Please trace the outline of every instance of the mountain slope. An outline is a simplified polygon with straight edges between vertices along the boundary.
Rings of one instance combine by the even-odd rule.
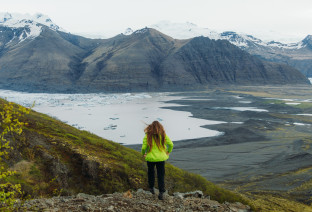
[[[45,115],[33,111],[23,119],[24,122],[28,123],[23,130],[23,134],[14,138],[8,137],[14,150],[10,152],[8,161],[6,160],[7,166],[12,170],[17,171],[17,175],[9,178],[9,182],[20,183],[24,192],[34,197],[55,195],[59,194],[70,195],[79,193],[98,194],[112,193],[118,191],[126,191],[129,189],[147,188],[147,168],[146,163],[140,153],[116,143],[101,138],[85,131],[81,131]],[[227,201],[234,202],[239,201],[247,204],[247,201],[238,195],[218,187],[198,175],[186,172],[167,163],[166,166],[166,187],[170,193],[177,191],[182,192],[196,190],[201,190],[212,198],[222,202]],[[4,100],[0,99],[0,112],[3,108]]]
[[[82,87],[89,85],[88,89],[110,90],[114,89],[123,90],[166,90],[200,88],[212,84],[267,84],[308,83],[308,80],[300,73],[296,70],[288,66],[265,62],[257,58],[252,56],[226,41],[215,41],[205,37],[201,37],[185,40],[175,40],[153,29],[147,28],[135,32],[128,36],[121,35],[107,40],[94,50],[84,61],[87,65],[85,71],[77,82]]]
[[[92,90],[132,90],[130,89],[140,90],[155,89],[159,87],[159,77],[158,79],[159,66],[169,53],[174,47],[175,43],[173,39],[155,30],[147,29],[142,29],[129,36],[118,36],[108,40],[94,50],[92,54],[83,61],[87,64],[84,72],[77,83],[82,87],[87,87]]]
[[[5,85],[9,88],[21,90],[25,88],[44,90],[48,91],[51,90],[57,91],[59,86],[62,85],[62,91],[66,91],[67,89],[71,89],[73,82],[79,74],[79,70],[80,62],[84,56],[93,46],[94,41],[71,35],[60,32],[56,32],[48,28],[43,26],[41,34],[34,39],[28,39],[15,45],[5,48],[1,51],[0,64],[0,83]],[[88,44],[84,44],[87,40]]]
[[[182,40],[176,40],[154,29],[146,28],[137,31],[127,36],[122,34],[106,40],[97,40],[89,39],[56,30],[47,26],[39,24],[41,28],[40,34],[36,37],[26,37],[22,41],[17,34],[29,29],[29,25],[22,28],[12,28],[3,26],[0,35],[0,88],[38,92],[91,92],[114,91],[150,91],[200,89],[212,84],[217,85],[236,84],[309,84],[308,80],[296,70],[288,66],[275,64],[262,61],[248,54],[226,41],[217,41],[204,37]]]
[[[259,57],[263,59],[268,61],[282,63],[290,65],[299,70],[307,77],[312,77],[312,48],[311,43],[312,37],[309,35],[301,41],[296,43],[289,43],[287,44],[275,41],[266,42],[251,35],[246,34],[242,34],[235,32],[231,31],[227,31],[220,33],[218,33],[209,29],[199,27],[194,24],[190,23],[173,23],[165,21],[150,26],[174,38],[183,39],[188,39],[193,38],[199,36],[204,36],[216,40],[226,40],[251,54]]]
[[[241,50],[235,46],[226,41],[218,40],[217,42],[204,37],[198,37],[192,39],[172,56],[176,62],[182,64],[183,68],[186,72],[191,73],[194,79],[201,84],[216,84],[220,83],[227,84],[225,83],[238,84],[275,84],[273,83],[282,84],[286,84],[291,81],[293,83],[300,83],[303,79],[302,75],[289,66],[265,62],[257,58],[252,56],[246,52]],[[172,68],[177,67],[170,61],[166,61],[171,64]]]
[[[312,48],[311,44],[312,42],[312,38],[309,34],[305,39],[298,43],[293,46],[295,48],[283,48],[279,46],[267,47],[258,46],[252,47],[248,46],[245,50],[251,54],[268,61],[283,63],[292,66],[301,71],[304,75],[308,77],[312,77]]]

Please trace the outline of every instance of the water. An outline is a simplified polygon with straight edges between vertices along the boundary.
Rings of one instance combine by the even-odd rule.
[[[308,116],[312,116],[312,114],[297,114],[295,115]]]
[[[300,105],[301,103],[290,102],[286,102],[285,104],[290,105]]]
[[[136,93],[114,94],[61,94],[27,93],[4,90],[0,90],[0,97],[26,106],[30,106],[35,102],[34,110],[39,112],[44,113],[61,120],[77,128],[89,131],[104,138],[117,142],[127,144],[137,144],[142,143],[142,139],[144,135],[144,130],[145,126],[155,120],[160,121],[164,126],[168,135],[173,141],[222,135],[222,132],[203,128],[200,126],[225,123],[226,122],[208,120],[193,118],[191,112],[177,111],[161,108],[169,106],[182,106],[180,105],[164,103],[167,101],[185,98],[182,96],[178,97],[169,96],[170,93]]]
[[[243,111],[247,111],[262,112],[267,112],[269,111],[265,109],[261,109],[254,107],[213,107],[213,109],[221,109],[228,110]]]

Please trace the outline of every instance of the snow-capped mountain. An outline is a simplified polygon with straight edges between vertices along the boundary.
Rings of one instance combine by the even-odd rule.
[[[0,13],[0,26],[9,28],[14,29],[21,29],[17,32],[19,33],[15,32],[16,37],[15,35],[12,40],[16,38],[17,35],[20,43],[21,42],[27,39],[31,39],[36,37],[40,35],[42,28],[43,25],[48,27],[53,30],[60,30],[65,31],[60,28],[60,27],[53,23],[51,19],[47,16],[39,13],[34,15],[25,14],[9,13]]]
[[[227,40],[233,44],[244,49],[250,46],[259,45],[267,47],[273,47],[289,49],[298,49],[304,47],[302,42],[295,43],[285,44],[278,42],[273,41],[265,42],[251,35],[240,33],[229,31],[227,31],[220,33],[210,29],[200,27],[195,24],[187,22],[185,23],[173,23],[169,21],[162,21],[154,25],[148,26],[177,39],[187,39],[196,37],[203,36],[216,40],[222,39],[223,40]]]
[[[251,54],[266,60],[291,65],[301,71],[305,75],[312,78],[312,36],[309,35],[301,41],[296,43],[285,43],[274,41],[270,41],[266,42],[251,35],[231,31],[227,31],[220,33],[210,29],[200,27],[192,23],[187,22],[185,23],[173,23],[169,21],[161,21],[161,22],[148,26],[176,39],[189,39],[200,36],[208,37],[213,40],[226,40]],[[127,33],[123,34],[129,35],[137,31],[127,29]]]
[[[10,42],[10,37],[1,37],[6,33],[0,33],[0,88],[37,92],[86,92],[159,91],[184,90],[204,88],[209,85],[223,85],[234,84],[238,85],[261,84],[307,84],[307,80],[298,70],[286,65],[268,62],[253,56],[224,40],[215,41],[206,37],[199,37],[182,40],[177,40],[151,28],[145,28],[137,30],[130,35],[121,35],[106,39],[88,39],[68,33],[52,30],[43,26],[40,36],[14,45],[14,42]],[[9,32],[13,35],[11,28],[6,28]],[[11,43],[5,46],[6,41]]]
[[[207,28],[203,28],[199,27],[195,24],[189,22],[183,23],[173,23],[169,21],[162,21],[158,23],[150,26],[148,27],[153,28],[165,34],[177,39],[187,39],[196,37],[201,36],[209,37],[211,39],[215,39],[215,40],[220,38],[219,33]]]
[[[299,49],[305,47],[301,41],[297,43],[290,43],[286,44],[279,42],[273,41],[265,42],[260,39],[254,37],[254,36],[246,34],[240,34],[235,32],[229,31],[225,32],[220,33],[220,35],[219,39],[222,39],[227,40],[233,44],[244,49],[244,48],[248,48],[259,45],[259,46],[286,49]]]

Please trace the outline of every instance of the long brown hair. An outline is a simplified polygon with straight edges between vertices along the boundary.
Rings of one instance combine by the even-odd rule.
[[[166,134],[164,128],[158,121],[154,121],[154,122],[146,127],[144,131],[147,135],[147,141],[149,148],[149,152],[151,151],[153,147],[153,143],[152,140],[154,139],[155,142],[159,150],[165,150],[165,138]]]

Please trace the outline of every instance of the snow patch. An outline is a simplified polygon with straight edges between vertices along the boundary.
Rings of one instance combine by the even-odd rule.
[[[40,35],[40,34],[42,30],[42,25],[44,25],[48,27],[53,30],[60,30],[65,31],[60,28],[60,27],[53,23],[51,19],[47,16],[39,13],[32,15],[27,14],[9,13],[0,13],[0,26],[10,27],[11,28],[15,29],[20,28],[24,28],[20,36],[19,37],[19,41],[21,42],[27,39],[32,39]]]
[[[137,30],[133,33],[135,34],[143,34],[148,32],[148,28],[142,28],[144,29]]]
[[[149,26],[165,34],[177,39],[187,39],[196,37],[201,36],[209,37],[211,39],[220,39],[219,33],[216,32],[207,28],[203,28],[199,27],[195,24],[189,22],[183,23],[173,23],[169,21],[161,21],[156,24]]]
[[[304,43],[301,41],[297,43],[292,43],[286,44],[274,41],[266,42],[247,34],[234,32],[232,31],[227,31],[220,33],[217,32],[208,28],[199,27],[195,24],[189,22],[183,23],[173,23],[169,21],[162,21],[156,24],[148,26],[177,39],[188,39],[200,36],[208,37],[208,38],[216,40],[227,40],[231,43],[241,48],[247,48],[251,45],[256,45],[275,48],[294,49],[299,49],[305,47]]]

